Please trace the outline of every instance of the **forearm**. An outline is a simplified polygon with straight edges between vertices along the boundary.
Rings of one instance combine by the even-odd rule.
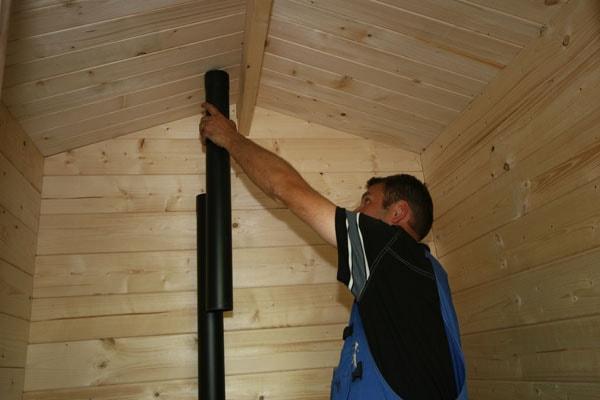
[[[230,154],[243,170],[250,179],[255,184],[268,195],[281,201],[287,206],[290,207],[297,191],[308,191],[312,189],[296,170],[286,161],[277,155],[267,150],[241,135],[236,135],[227,143],[226,147]]]

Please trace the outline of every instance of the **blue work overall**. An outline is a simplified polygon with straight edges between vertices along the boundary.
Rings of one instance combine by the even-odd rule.
[[[372,399],[403,400],[390,387],[379,370],[370,351],[356,302],[352,308],[349,325],[344,331],[344,342],[338,367],[335,369],[331,387],[331,400],[368,400]],[[465,381],[465,364],[460,342],[460,337],[457,319],[451,298],[447,275],[439,263],[426,251],[427,257],[432,263],[439,295],[441,311],[451,356],[458,395],[457,400],[467,400],[467,391]]]

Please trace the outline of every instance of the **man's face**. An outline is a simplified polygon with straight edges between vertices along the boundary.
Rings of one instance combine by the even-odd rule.
[[[388,210],[385,209],[383,205],[384,199],[384,183],[378,183],[380,184],[371,185],[362,196],[360,206],[354,211],[365,214],[373,218],[381,220],[388,223],[387,218]]]

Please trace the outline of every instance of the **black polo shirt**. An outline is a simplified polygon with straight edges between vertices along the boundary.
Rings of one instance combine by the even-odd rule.
[[[432,265],[425,255],[425,245],[418,243],[400,227],[392,226],[363,214],[358,214],[340,208],[336,210],[336,234],[339,260],[337,278],[349,288],[356,299],[371,352],[379,369],[389,385],[399,396],[406,400],[456,399],[457,393],[449,348],[441,314],[439,298]]]

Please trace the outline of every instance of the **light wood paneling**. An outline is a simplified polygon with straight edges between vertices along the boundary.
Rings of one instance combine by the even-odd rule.
[[[472,396],[488,399],[597,398],[600,375],[597,340],[600,323],[598,316],[598,263],[600,259],[600,243],[598,239],[600,178],[598,136],[600,110],[594,100],[600,92],[599,64],[600,5],[593,0],[565,4],[542,34],[523,50],[486,90],[422,155],[425,176],[437,205],[434,238],[441,261],[448,269],[462,331]],[[499,8],[499,3],[483,0],[476,3]]]
[[[44,178],[45,189],[42,202],[42,214],[75,214],[121,212],[152,212],[195,211],[195,197],[199,190],[204,190],[205,174],[200,175],[144,175],[133,181],[129,175],[93,176],[72,175],[66,176],[48,176]],[[363,189],[368,179],[374,175],[385,175],[387,172],[376,172],[334,173],[324,174],[313,172],[303,174],[309,184],[336,204],[352,208],[357,206],[356,193]],[[283,205],[265,195],[244,175],[233,174],[231,178],[232,186],[232,207],[239,210],[267,208],[283,208]],[[411,171],[407,173],[422,179],[422,173]]]
[[[36,257],[36,278],[34,282],[34,298],[111,294],[142,293],[166,291],[188,291],[196,289],[196,251],[171,251],[169,252],[117,253],[74,255],[40,256]],[[263,247],[240,249],[233,249],[233,262],[235,266],[234,288],[331,283],[335,282],[336,250],[329,245],[268,248]],[[264,257],[264,252],[268,252],[269,257]]]
[[[238,111],[238,130],[243,134],[247,136],[251,128],[261,76],[264,54],[267,43],[267,36],[270,20],[273,0],[248,0],[246,10],[246,18],[244,34],[244,45],[241,66],[240,92],[241,94],[237,107]]]
[[[0,313],[0,325],[2,328],[0,331],[0,368],[21,368],[25,367],[29,327],[29,321],[15,317]]]
[[[331,378],[331,368],[321,368],[268,373],[235,375],[228,377],[227,398],[235,400],[253,400],[262,397],[289,400],[296,399],[325,400],[330,397],[323,394],[328,392]],[[72,389],[32,392],[25,393],[23,400],[63,400],[67,398],[71,400],[88,400],[92,395],[94,399],[102,400],[117,399],[132,400],[154,396],[157,397],[187,400],[197,399],[198,388],[196,379],[167,381],[88,387]]]
[[[241,129],[246,134],[257,93],[279,98],[296,91],[298,83],[295,79],[284,80],[278,88],[285,92],[273,93],[272,82],[259,87],[263,53],[301,63],[306,69],[319,68],[327,74],[335,74],[352,89],[365,90],[360,81],[375,85],[388,93],[369,99],[375,109],[400,120],[397,128],[381,123],[382,114],[365,120],[364,108],[358,99],[348,97],[349,90],[337,86],[326,92],[310,86],[311,95],[281,99],[275,103],[260,101],[263,106],[307,119],[315,110],[304,111],[314,97],[322,114],[316,113],[318,122],[355,134],[420,152],[449,124],[448,115],[440,121],[438,107],[429,107],[422,102],[430,102],[461,112],[513,58],[522,48],[544,31],[544,25],[561,7],[532,0],[524,4],[512,0],[501,4],[492,0],[461,2],[402,0],[371,1],[311,0],[273,0],[273,19],[268,21],[272,2],[166,0],[132,0],[123,5],[116,0],[102,0],[93,4],[80,0],[66,3],[54,0],[35,2],[26,0],[14,8],[8,50],[5,101],[30,134],[45,155],[51,155],[192,115],[181,106],[159,111],[150,104],[140,105],[138,110],[146,116],[144,121],[116,126],[109,131],[83,127],[94,108],[99,118],[121,109],[120,104],[133,94],[164,85],[172,89],[171,96],[186,90],[173,89],[200,77],[211,68],[232,68],[241,78],[241,99],[250,106],[241,109]],[[58,121],[64,114],[69,115],[70,125],[81,127],[77,136],[59,128],[45,140],[42,131],[61,127],[43,124],[46,119]],[[423,117],[441,125],[434,128],[404,124]],[[218,61],[225,53],[238,56],[234,63]],[[390,101],[401,104],[398,112],[387,112]],[[241,60],[242,41],[247,47],[248,60]],[[342,121],[326,117],[345,113]],[[200,59],[206,59],[202,68],[192,65]]]
[[[196,376],[196,236],[194,196],[203,189],[205,159],[197,135],[199,115],[47,158],[34,293],[25,399],[88,396],[98,398],[126,399],[150,393],[185,398],[196,387],[189,384]],[[336,248],[330,247],[278,203],[264,197],[234,165],[232,178],[234,253],[234,311],[225,316],[228,391],[232,398],[248,399],[257,397],[327,399],[332,368],[339,356],[342,330],[352,302],[352,295],[336,281]],[[353,136],[317,124],[258,108],[250,137],[292,162],[314,187],[339,204],[354,208],[370,176],[406,172],[422,177],[418,154]],[[49,364],[65,366],[51,372]]]
[[[101,143],[57,155],[46,159],[45,166],[45,175],[102,175],[163,174],[167,175],[180,174],[196,174],[205,172],[205,160],[200,141],[196,139],[181,140],[165,139],[131,139],[125,138]],[[419,158],[417,154],[357,138],[347,137],[343,139],[332,140],[306,139],[256,139],[257,143],[270,150],[275,150],[301,172],[354,172],[377,171],[419,171]]]
[[[600,348],[597,338],[600,333],[600,322],[598,316],[555,322],[544,324],[463,336],[463,346],[469,367],[468,373],[471,378],[519,381],[523,380],[545,380],[563,382],[591,382],[598,383],[598,359]]]
[[[0,102],[0,398],[10,400],[20,400],[23,392],[26,354],[30,324],[31,303],[37,230],[40,210],[43,160],[42,155],[4,105]]]
[[[32,276],[22,271],[0,259],[0,312],[9,315],[24,319],[29,319],[31,310],[31,299],[33,284],[33,280]]]
[[[28,181],[24,177],[4,155],[0,152],[0,187],[7,189],[0,192],[0,203],[4,205],[9,212],[21,220],[30,229],[35,232],[37,230],[40,208],[40,192]]]
[[[471,379],[469,382],[469,394],[475,398],[482,398],[493,400],[517,399],[536,398],[545,400],[565,398],[575,400],[592,400],[596,398],[600,392],[600,383],[575,383],[553,382],[523,382],[484,380]]]
[[[13,13],[13,27],[9,44],[9,65],[6,72],[4,100],[16,117],[23,121],[25,128],[45,155],[49,155],[199,113],[199,101],[180,94],[200,89],[199,82],[206,70],[226,67],[238,75],[245,17],[245,2],[237,0],[217,1],[162,0],[121,2],[110,0],[103,0],[98,3],[77,2],[67,4],[55,2],[17,7]],[[95,126],[92,117],[110,121],[105,127]],[[132,115],[129,121],[113,119],[122,114]],[[187,104],[193,104],[197,107],[194,113]],[[168,97],[180,95],[184,101]],[[134,108],[130,104],[145,99]],[[56,121],[46,125],[47,120]]]
[[[0,101],[0,149],[2,149],[2,153],[27,180],[40,192],[42,187],[42,179],[44,163],[44,159],[39,151],[32,141],[23,130],[19,123],[14,119],[4,104]]]
[[[192,378],[196,376],[196,352],[197,340],[195,335],[175,335],[140,338],[122,338],[64,343],[31,345],[29,349],[28,365],[29,369],[25,384],[26,391],[36,390],[125,383],[144,381]],[[258,330],[253,331],[225,332],[226,374],[233,375],[246,373],[271,372],[333,366],[337,360],[341,343],[340,332],[342,325]]]
[[[23,368],[6,368],[0,367],[0,395],[2,399],[9,400],[22,400],[22,393],[24,385],[24,376],[25,372]]]

